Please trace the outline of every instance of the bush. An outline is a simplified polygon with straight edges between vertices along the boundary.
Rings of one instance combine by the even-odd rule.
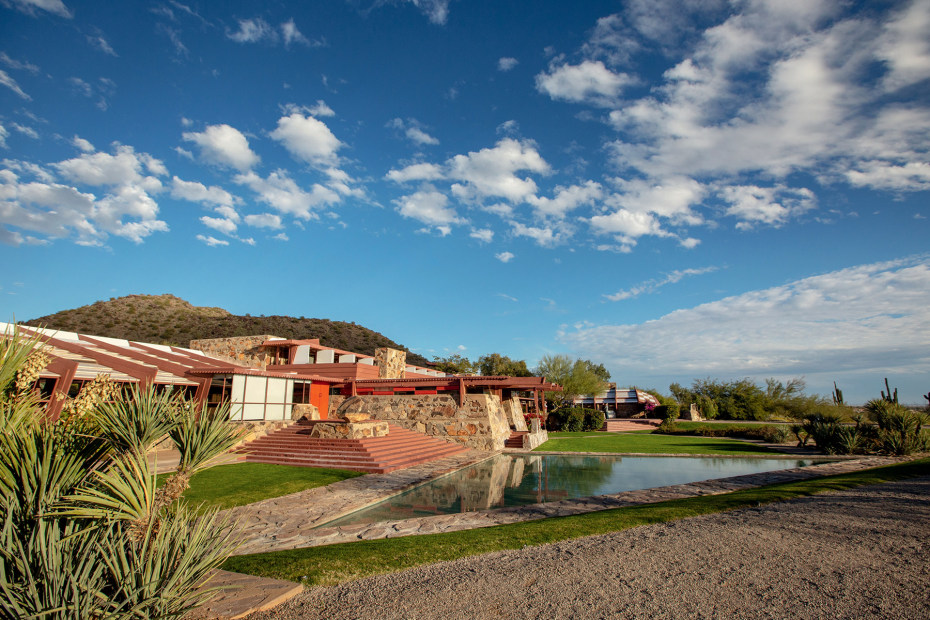
[[[562,408],[560,409],[556,409],[548,413],[546,420],[546,429],[549,431],[562,431],[565,424],[565,420],[569,409]]]
[[[602,429],[605,423],[605,413],[596,409],[584,409],[584,431],[597,431]]]
[[[883,452],[896,455],[905,455],[930,449],[930,435],[921,428],[926,421],[926,417],[923,413],[911,410],[896,403],[887,401],[883,399],[874,399],[866,403],[865,408],[871,418],[878,425],[877,438],[877,448]]]
[[[584,425],[585,417],[582,409],[578,408],[573,408],[568,411],[562,430],[569,432],[579,432],[584,430]]]

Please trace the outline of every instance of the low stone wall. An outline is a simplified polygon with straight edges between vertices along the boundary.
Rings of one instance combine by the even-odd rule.
[[[242,422],[232,421],[236,426],[242,429],[244,434],[239,442],[234,447],[240,446],[247,442],[272,433],[293,423],[291,420],[275,420],[271,421],[248,421]]]
[[[357,421],[325,421],[316,423],[311,432],[312,437],[331,439],[357,439],[388,436],[389,432],[388,422],[372,420],[359,420]]]
[[[404,395],[382,396],[357,396],[346,399],[335,411],[332,417],[339,418],[352,413],[366,413],[373,419],[389,422],[398,426],[465,445],[470,448],[489,451],[501,450],[510,434],[510,425],[499,398],[493,395],[468,394],[462,407],[458,407],[456,398],[450,395]]]

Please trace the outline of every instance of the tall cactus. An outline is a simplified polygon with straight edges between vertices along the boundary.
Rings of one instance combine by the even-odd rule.
[[[832,396],[834,405],[841,406],[845,405],[842,392],[837,386],[836,382],[834,380],[834,391]]]
[[[881,392],[882,399],[886,401],[891,403],[898,404],[898,392],[897,388],[894,389],[893,396],[888,380],[886,376],[885,381],[885,385],[887,392],[887,396],[885,391]]]

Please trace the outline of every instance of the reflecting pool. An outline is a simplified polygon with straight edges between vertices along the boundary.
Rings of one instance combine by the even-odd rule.
[[[453,473],[423,484],[364,509],[325,524],[324,527],[395,520],[533,504],[664,486],[807,466],[823,460],[797,459],[703,457],[640,457],[501,454]]]

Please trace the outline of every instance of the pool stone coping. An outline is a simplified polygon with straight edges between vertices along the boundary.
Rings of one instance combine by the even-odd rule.
[[[245,540],[235,554],[241,555],[366,540],[449,532],[599,511],[614,508],[701,496],[721,494],[744,489],[846,473],[912,460],[912,457],[887,457],[875,456],[846,458],[818,455],[829,462],[807,466],[668,486],[530,505],[373,523],[330,527],[315,527],[368,506],[422,483],[442,477],[467,466],[494,457],[498,453],[480,453],[481,457],[461,458],[462,466],[451,468],[441,467],[431,475],[420,465],[420,481],[412,482],[416,475],[409,475],[394,485],[383,479],[403,472],[358,477],[331,485],[227,511],[240,518],[240,531]],[[339,488],[328,498],[325,489],[354,482],[359,483],[367,480],[379,487],[356,504],[343,496],[350,489]],[[675,456],[695,458],[732,458],[725,455],[688,455],[575,453],[534,453],[539,454],[629,456]],[[795,460],[818,457],[814,455],[773,455],[780,458]],[[277,518],[270,511],[288,506],[292,509]],[[294,519],[294,512],[307,516],[308,511],[313,513],[312,517]],[[327,500],[333,500],[333,511],[326,513]]]

